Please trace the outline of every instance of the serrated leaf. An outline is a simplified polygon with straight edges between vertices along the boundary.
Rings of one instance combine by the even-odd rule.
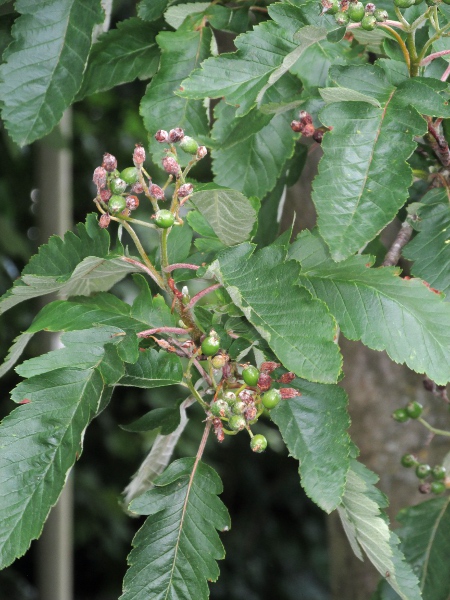
[[[318,214],[318,226],[335,260],[342,260],[357,251],[378,234],[393,218],[408,196],[408,188],[412,182],[412,171],[406,161],[416,147],[414,136],[425,134],[427,122],[409,105],[410,91],[403,93],[389,83],[380,67],[373,65],[361,67],[332,67],[332,76],[340,87],[345,87],[372,97],[382,104],[380,108],[361,102],[336,102],[325,107],[320,114],[321,121],[333,130],[325,134],[322,144],[324,155],[319,166],[319,173],[314,182],[313,198]],[[433,95],[432,89],[428,87],[429,95]],[[444,109],[444,100],[440,99],[441,104]],[[365,216],[370,213],[370,220]]]
[[[414,262],[412,269],[412,275],[425,279],[431,286],[447,294],[450,292],[450,211],[448,197],[444,187],[431,190],[421,199],[422,206],[418,210],[419,220],[414,222],[414,228],[419,232],[403,249],[402,254],[408,259]]]
[[[0,314],[22,301],[41,296],[54,292],[59,292],[65,295],[88,295],[97,291],[106,291],[128,274],[137,270],[135,266],[122,260],[109,252],[109,235],[105,229],[99,228],[96,215],[88,215],[85,225],[81,223],[77,225],[78,235],[68,231],[63,238],[52,236],[47,244],[40,247],[38,252],[23,270],[20,279],[15,282],[13,287],[0,298]]]
[[[158,408],[150,411],[138,419],[127,425],[120,425],[121,429],[130,432],[145,432],[160,428],[161,435],[167,435],[176,430],[180,423],[180,411],[179,406],[180,402],[178,402],[175,407],[167,408]]]
[[[273,20],[264,22],[251,31],[236,38],[235,43],[238,52],[225,54],[206,60],[200,69],[196,70],[182,83],[183,91],[178,95],[196,99],[207,97],[216,98],[223,96],[228,104],[238,105],[237,116],[244,116],[255,106],[261,104],[266,91],[280,79],[299,59],[306,50],[320,40],[325,39],[330,25],[328,17],[324,17],[321,23],[308,23],[303,8],[289,5],[276,4],[268,7],[269,14]]]
[[[211,190],[205,189],[202,191],[194,193],[190,198],[190,202],[206,220],[213,230],[221,242],[227,246],[238,244],[248,239],[257,217],[257,214],[248,198],[239,192],[234,190],[225,188],[219,189],[213,185]]]
[[[336,87],[331,87],[329,88],[323,88],[318,90],[323,100],[328,104],[335,102],[357,101],[366,102],[378,108],[382,107],[376,98],[368,96],[357,91],[346,88]]]
[[[386,505],[385,498],[374,486],[378,478],[363,465],[353,460],[347,478],[347,484],[341,507],[337,508],[346,530],[353,538],[353,544],[359,544],[375,567],[403,600],[421,600],[422,596],[419,589],[419,583],[410,566],[405,562],[404,557],[398,547],[399,540],[395,534],[389,530],[386,516],[380,509]]]
[[[357,255],[337,264],[332,260],[325,244],[317,234],[304,231],[292,246],[288,256],[299,261],[302,266],[299,283],[309,289],[312,294],[325,302],[336,319],[344,335],[350,339],[359,339],[366,345],[375,350],[385,350],[395,362],[407,364],[410,368],[420,373],[426,373],[439,384],[445,384],[450,378],[450,304],[445,302],[439,294],[435,294],[419,279],[404,280],[399,277],[399,270],[392,267],[370,268],[371,262],[367,256]]]
[[[18,403],[26,399],[30,402],[18,408],[3,420],[0,426],[0,471],[2,483],[0,491],[0,568],[7,567],[15,558],[24,554],[32,541],[39,536],[50,509],[57,501],[69,471],[82,449],[82,442],[85,429],[100,408],[102,402],[103,382],[101,375],[96,369],[83,370],[69,369],[61,369],[33,377],[19,384],[12,392],[12,399]]]
[[[415,506],[409,507],[400,511],[396,518],[402,526],[396,531],[402,542],[402,549],[407,559],[420,579],[420,586],[424,600],[446,600],[450,595],[450,581],[447,570],[441,567],[448,563],[448,557],[450,553],[450,539],[448,533],[450,526],[450,498],[446,496],[427,501]]]
[[[5,62],[0,68],[0,96],[3,102],[2,117],[13,140],[20,145],[28,144],[50,132],[62,117],[64,111],[71,103],[80,87],[90,48],[92,31],[95,24],[102,22],[103,16],[100,0],[48,0],[44,3],[33,0],[17,0],[15,7],[20,14],[12,30],[14,41],[10,44],[3,57]]]
[[[174,326],[177,321],[177,317],[172,312],[161,295],[152,296],[147,280],[142,275],[136,274],[132,276],[134,283],[138,286],[139,292],[133,302],[130,312],[131,317],[153,328],[157,327]]]
[[[144,388],[148,389],[176,384],[182,381],[183,375],[183,370],[180,359],[176,355],[163,352],[159,352],[153,349],[150,349],[145,351],[141,351],[137,362],[133,364],[126,364],[125,375],[119,380],[118,385]]]
[[[337,386],[317,384],[295,379],[288,385],[300,391],[302,395],[281,402],[271,412],[271,418],[278,427],[291,455],[300,462],[299,470],[303,487],[307,495],[325,511],[330,512],[340,504],[344,490],[350,462],[350,439],[347,432],[350,423],[347,411],[347,397],[345,391]]]
[[[118,85],[138,79],[150,79],[157,71],[160,57],[159,50],[155,38],[158,30],[150,24],[145,22],[138,18],[131,18],[117,23],[117,29],[113,29],[102,35],[92,48],[81,88],[77,95],[77,101],[88,95],[113,88]]]
[[[182,24],[186,17],[192,14],[204,12],[210,6],[210,2],[199,2],[194,4],[190,3],[186,4],[180,4],[168,8],[164,15],[164,18],[169,25],[175,29],[178,29]]]
[[[304,379],[325,383],[336,383],[341,367],[341,359],[338,347],[333,341],[336,331],[335,324],[325,305],[321,302],[313,299],[307,290],[292,285],[296,278],[296,273],[292,263],[285,263],[285,251],[283,247],[274,245],[253,254],[254,247],[247,243],[222,252],[210,267],[210,271],[225,288],[235,304],[263,337],[285,367]]]
[[[157,19],[162,16],[168,4],[169,4],[169,0],[141,0],[137,7],[137,11],[138,17],[145,21],[153,21]]]
[[[175,126],[182,127],[187,135],[194,136],[207,136],[209,132],[207,112],[203,102],[194,100],[187,100],[174,94],[179,88],[183,79],[205,59],[210,54],[211,32],[209,28],[203,27],[198,30],[192,30],[187,23],[175,32],[160,32],[156,39],[161,51],[160,69],[147,88],[141,102],[140,111],[145,127],[149,134],[150,148],[154,162],[158,162],[164,155],[162,146],[154,138],[154,134],[160,129],[170,130]],[[186,164],[192,157],[179,150],[179,157],[182,164]]]
[[[213,469],[201,462],[196,463],[194,458],[176,460],[155,482],[155,487],[132,502],[131,511],[150,515],[133,540],[134,548],[129,556],[129,569],[124,580],[124,592],[119,600],[150,600],[164,597],[179,600],[190,598],[205,600],[210,596],[207,581],[216,581],[220,573],[216,561],[224,557],[224,550],[216,530],[229,530],[230,522],[226,508],[216,495],[222,493],[222,485],[219,477]]]
[[[20,357],[28,343],[34,334],[25,332],[20,334],[16,337],[8,351],[8,353],[3,362],[0,366],[0,378],[11,368],[15,365],[17,361]]]

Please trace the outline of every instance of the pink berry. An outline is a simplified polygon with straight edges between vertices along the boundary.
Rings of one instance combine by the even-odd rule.
[[[149,188],[149,189],[151,196],[152,196],[158,200],[164,201],[165,199],[164,190],[156,184],[152,184]]]
[[[169,135],[167,131],[163,130],[158,130],[154,136],[157,142],[158,141],[160,143],[164,143],[169,141]]]
[[[134,150],[133,155],[133,161],[135,166],[137,167],[143,164],[145,160],[146,156],[145,150],[143,146],[139,144],[137,144]]]
[[[126,205],[129,210],[134,210],[138,208],[139,204],[139,199],[136,197],[138,196],[130,195],[126,197]]]
[[[103,155],[103,163],[102,165],[106,171],[111,172],[113,172],[117,167],[117,160],[112,154],[106,153]]]
[[[95,185],[96,185],[98,189],[104,188],[106,184],[106,169],[100,166],[94,170],[93,177],[93,181]]]
[[[112,195],[112,194],[111,190],[107,189],[104,189],[100,191],[100,199],[105,203],[107,203],[111,197]]]
[[[196,156],[197,160],[201,160],[203,158],[207,155],[207,148],[204,146],[199,146],[198,151],[197,149],[197,154]]]
[[[109,214],[107,213],[100,215],[99,224],[99,226],[102,228],[106,228],[109,226],[111,218]]]
[[[133,184],[131,188],[131,191],[136,194],[139,194],[143,192],[144,190],[142,186],[138,181],[137,183]]]
[[[180,186],[180,187],[178,191],[178,197],[180,198],[184,198],[192,194],[194,187],[191,183],[187,183]]]
[[[177,176],[180,174],[181,170],[179,165],[175,158],[170,156],[165,156],[162,160],[163,167],[166,172]]]
[[[170,130],[168,135],[170,143],[175,143],[181,141],[184,136],[184,130],[178,127]]]

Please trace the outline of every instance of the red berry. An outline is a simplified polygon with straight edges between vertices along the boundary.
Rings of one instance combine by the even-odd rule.
[[[130,195],[126,197],[126,205],[129,210],[134,210],[138,208],[139,204],[139,199],[136,197],[138,196]]]
[[[112,155],[106,152],[103,156],[103,163],[102,165],[106,171],[111,172],[113,172],[117,167],[117,162],[116,158]]]

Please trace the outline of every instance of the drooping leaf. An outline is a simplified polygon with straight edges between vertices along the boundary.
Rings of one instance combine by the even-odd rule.
[[[159,352],[153,349],[140,352],[137,363],[126,365],[125,375],[119,380],[118,385],[146,388],[153,388],[176,384],[182,381],[183,375],[183,369],[180,360],[176,355],[163,352]]]
[[[425,279],[433,287],[447,294],[450,292],[450,210],[448,198],[445,188],[436,188],[427,193],[421,200],[422,205],[418,211],[418,220],[414,222],[414,227],[419,233],[404,248],[402,254],[408,259],[414,262],[412,269],[412,275]]]
[[[102,405],[102,396],[104,388],[102,377],[97,369],[82,370],[65,368],[33,377],[19,384],[12,392],[12,399],[17,402],[29,401],[6,417],[0,425],[0,472],[2,483],[0,490],[0,568],[4,568],[26,552],[32,540],[38,538],[51,507],[56,503],[67,477],[68,472],[82,450],[82,442],[85,429]]]
[[[154,140],[154,135],[160,128],[168,131],[174,127],[182,127],[187,135],[194,136],[208,135],[209,129],[206,109],[202,101],[183,99],[173,93],[179,89],[183,79],[210,54],[211,32],[210,28],[191,29],[188,22],[175,32],[163,31],[158,34],[156,39],[161,51],[161,58],[159,70],[150,83],[141,102],[140,113],[143,119],[145,127],[149,134],[150,148],[154,161],[158,162],[163,156],[163,146]],[[191,157],[180,150],[179,157],[182,163],[186,164]]]
[[[176,600],[194,599],[205,600],[210,596],[207,581],[216,581],[220,573],[216,561],[224,557],[224,550],[216,530],[228,530],[230,526],[228,512],[217,496],[222,490],[221,480],[212,468],[192,458],[176,460],[161,476],[155,480],[155,487],[135,500],[130,507],[132,511],[149,516],[133,541],[134,547],[128,558],[130,567],[124,579],[124,592],[119,600],[148,600],[167,597]]]
[[[405,81],[396,88],[387,79],[382,68],[376,65],[332,67],[330,73],[338,88],[353,90],[373,99],[372,103],[357,101],[335,102],[325,107],[319,114],[323,124],[333,129],[324,136],[322,144],[324,153],[314,185],[313,199],[318,212],[318,223],[320,231],[330,248],[334,260],[342,260],[360,249],[378,234],[393,218],[408,196],[408,189],[412,182],[412,171],[406,161],[416,147],[414,137],[426,133],[426,123],[420,113],[445,117],[450,115],[450,108],[440,93],[444,88],[441,82],[427,78],[416,78]]]
[[[254,247],[247,243],[221,252],[209,269],[223,285],[231,297],[234,304],[238,307],[266,341],[285,367],[302,378],[323,383],[335,383],[340,371],[341,359],[338,347],[333,341],[336,331],[334,322],[325,305],[320,301],[313,299],[307,290],[293,285],[296,275],[292,263],[285,263],[285,249],[277,244],[254,253]]]
[[[278,427],[291,455],[300,461],[299,470],[303,487],[307,495],[325,511],[330,512],[340,504],[344,490],[350,462],[350,439],[347,432],[350,423],[346,408],[347,400],[345,391],[338,386],[317,384],[295,379],[288,385],[300,391],[302,395],[281,402],[271,412],[271,418]]]
[[[299,282],[315,296],[324,301],[337,321],[344,335],[349,339],[359,339],[366,345],[376,350],[385,350],[394,361],[407,364],[410,368],[420,373],[427,373],[434,381],[444,384],[450,379],[450,304],[445,302],[440,294],[435,294],[419,279],[400,279],[398,269],[391,267],[370,268],[372,260],[364,255],[358,255],[337,263],[332,260],[325,244],[317,233],[303,232],[290,249],[289,257],[298,260],[302,267]]]
[[[34,335],[30,333],[25,332],[18,335],[9,349],[8,353],[3,362],[0,366],[0,378],[10,369],[15,365],[18,359],[19,359],[28,343],[33,336]]]
[[[232,189],[220,188],[213,184],[208,188],[193,194],[190,199],[190,203],[196,208],[205,219],[221,242],[227,246],[238,244],[248,239],[257,217],[257,214],[249,199],[239,192]]]
[[[113,29],[102,35],[92,48],[81,88],[77,96],[78,101],[88,95],[113,88],[118,85],[132,81],[137,78],[142,79],[149,79],[156,73],[159,63],[159,49],[155,40],[157,30],[152,25],[137,18],[131,18],[118,23],[117,29]]]
[[[386,515],[381,510],[387,505],[386,498],[374,485],[378,480],[377,476],[357,461],[353,460],[347,476],[346,490],[341,505],[338,509],[346,533],[349,537],[353,547],[361,547],[375,567],[403,600],[421,600],[422,596],[419,587],[419,583],[417,578],[398,547],[399,541],[397,537],[389,528]]]
[[[90,48],[92,31],[95,24],[102,22],[103,16],[100,0],[48,0],[44,3],[33,0],[18,0],[14,6],[20,14],[12,30],[14,41],[9,46],[3,57],[5,62],[0,68],[0,96],[3,102],[2,117],[13,140],[20,145],[28,144],[50,132],[62,117],[64,111],[71,103],[80,87]]]
[[[180,417],[179,400],[174,407],[153,409],[138,419],[131,423],[126,425],[119,425],[123,430],[131,432],[145,432],[160,428],[160,434],[165,436],[176,430],[180,423]]]
[[[22,272],[21,278],[15,282],[13,287],[0,298],[0,314],[22,301],[41,296],[54,292],[59,292],[65,295],[88,295],[94,292],[107,290],[128,274],[137,270],[135,266],[124,261],[109,251],[109,235],[105,229],[99,228],[96,216],[92,214],[88,216],[85,224],[77,224],[78,235],[68,231],[63,238],[52,236],[47,244],[43,245]]]

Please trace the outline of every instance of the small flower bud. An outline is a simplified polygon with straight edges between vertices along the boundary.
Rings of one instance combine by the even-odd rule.
[[[138,196],[130,195],[126,197],[126,205],[128,209],[132,211],[133,210],[137,209],[139,205],[139,199],[136,197]]]
[[[169,132],[168,137],[170,142],[172,143],[176,143],[181,141],[184,137],[184,130],[178,127],[177,128],[171,129]]]
[[[175,158],[170,156],[167,156],[162,159],[162,164],[164,169],[167,173],[172,174],[177,176],[180,174],[181,170],[179,165]]]
[[[181,185],[178,191],[178,197],[180,198],[184,198],[192,194],[194,188],[193,184],[189,183],[188,183]]]
[[[133,193],[138,194],[142,193],[144,190],[142,186],[138,181],[137,183],[133,184],[131,190]]]
[[[139,144],[136,144],[133,154],[133,162],[136,167],[140,166],[144,163],[146,156],[145,150],[143,146]]]
[[[169,141],[169,135],[167,131],[163,130],[158,130],[160,131],[157,131],[154,137],[159,143],[165,143]]]
[[[291,372],[287,372],[282,375],[278,381],[281,383],[285,383],[286,384],[291,382],[296,376],[295,374]]]
[[[158,200],[162,200],[161,201],[165,200],[164,190],[156,184],[152,184],[149,188],[149,191],[151,195],[152,196]]]
[[[239,396],[240,400],[247,404],[253,402],[253,394],[247,389],[243,389],[239,394]]]
[[[282,399],[287,399],[296,397],[302,395],[296,389],[292,388],[280,388],[279,392],[280,392]]]
[[[366,13],[371,14],[373,14],[376,8],[375,4],[371,3],[367,3],[365,9]]]
[[[263,362],[260,366],[260,370],[261,372],[270,373],[280,366],[280,363],[279,363],[272,361],[266,361],[268,362]]]
[[[253,404],[246,408],[245,413],[244,411],[244,416],[247,421],[253,421],[255,418],[257,414],[257,410],[255,405]]]
[[[197,152],[196,156],[197,160],[200,160],[204,158],[207,154],[207,148],[204,146],[199,146]]]
[[[106,152],[103,156],[103,163],[102,165],[106,171],[111,172],[113,172],[117,167],[117,162],[116,158],[112,155]]]
[[[96,185],[98,189],[104,188],[106,184],[106,171],[104,167],[99,166],[94,170],[93,177],[93,181],[95,185]]]
[[[106,228],[109,226],[111,219],[110,215],[107,213],[105,213],[101,215],[99,221],[99,226],[102,228]]]
[[[258,381],[258,385],[259,389],[263,392],[269,390],[272,384],[272,380],[270,376],[267,373],[261,372]]]
[[[108,189],[104,189],[100,191],[100,200],[107,204],[112,195],[112,192]]]

